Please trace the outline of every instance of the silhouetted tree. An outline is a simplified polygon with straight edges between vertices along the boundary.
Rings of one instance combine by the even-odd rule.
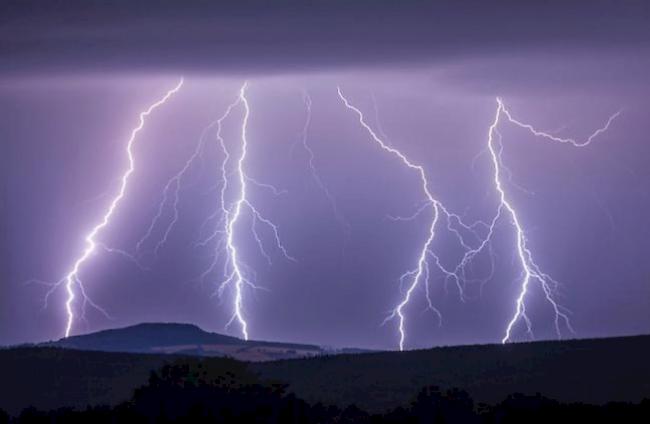
[[[413,424],[506,424],[523,423],[527,424],[571,422],[606,423],[649,423],[650,419],[650,399],[638,404],[624,403],[611,403],[604,405],[588,405],[580,403],[562,403],[537,395],[512,394],[497,405],[475,404],[467,392],[457,389],[442,390],[435,386],[424,387],[408,407],[399,407],[385,413],[372,415],[353,404],[342,410],[333,406],[325,406],[319,403],[312,405],[286,391],[287,385],[259,380],[246,364],[232,360],[206,363],[200,359],[183,359],[151,373],[148,384],[136,390],[131,400],[113,407],[101,406],[77,410],[65,408],[45,412],[32,408],[25,409],[19,416],[12,419],[0,409],[0,423],[89,423],[96,424],[131,423],[257,423],[308,424],[315,423],[390,424],[402,423]]]
[[[233,360],[207,366],[201,360],[197,359],[164,366],[159,372],[152,373],[148,385],[136,390],[131,403],[136,412],[150,420],[169,420],[190,419],[194,422],[282,422],[286,423],[301,422],[312,422],[312,413],[317,412],[322,416],[328,411],[323,408],[313,411],[305,401],[285,393],[286,385],[261,381],[249,371],[246,364]]]

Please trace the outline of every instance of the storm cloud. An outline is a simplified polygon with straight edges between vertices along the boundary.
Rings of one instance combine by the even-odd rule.
[[[612,49],[647,47],[650,6],[646,1],[568,1],[555,0],[535,2],[510,0],[496,1],[272,1],[253,0],[233,2],[198,1],[122,1],[114,2],[72,0],[68,1],[6,1],[0,9],[0,71],[9,74],[134,70],[165,72],[230,72],[247,73],[301,71],[333,67],[381,64],[398,66],[434,62],[475,55],[538,51]]]

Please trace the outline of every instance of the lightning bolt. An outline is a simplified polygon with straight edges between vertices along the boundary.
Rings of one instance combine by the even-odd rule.
[[[344,229],[347,238],[350,232],[350,225],[340,211],[335,198],[326,185],[320,175],[315,164],[316,155],[309,143],[309,133],[312,117],[312,99],[307,91],[303,91],[302,96],[306,111],[304,124],[299,139],[291,146],[291,151],[295,150],[296,145],[300,143],[303,149],[308,154],[307,162],[311,178],[316,184],[319,190],[323,193],[330,205],[335,218]]]
[[[561,321],[569,331],[573,332],[567,309],[560,305],[554,298],[553,293],[558,284],[553,278],[543,271],[535,261],[527,241],[526,235],[516,210],[506,194],[502,180],[502,172],[504,168],[501,155],[503,148],[498,128],[502,115],[510,123],[528,131],[535,136],[550,141],[567,144],[581,148],[589,145],[600,135],[609,129],[612,122],[620,115],[621,110],[610,116],[604,126],[598,129],[583,141],[578,141],[572,138],[561,138],[535,128],[514,118],[501,99],[497,98],[497,108],[494,120],[489,127],[487,149],[490,156],[494,171],[494,185],[499,197],[499,206],[490,227],[490,236],[485,239],[487,243],[499,218],[505,213],[509,215],[511,223],[515,228],[517,257],[522,270],[522,277],[520,290],[515,303],[515,311],[508,323],[501,342],[506,343],[511,341],[513,329],[518,322],[523,321],[528,335],[533,338],[532,323],[526,311],[526,298],[532,281],[538,282],[544,294],[544,298],[550,305],[554,313],[554,326],[558,338],[562,338],[561,327]]]
[[[67,323],[65,329],[65,337],[69,337],[74,323],[75,317],[73,306],[76,297],[75,286],[79,288],[83,301],[84,306],[88,303],[106,314],[104,310],[97,305],[86,295],[85,288],[80,276],[83,265],[87,262],[98,247],[107,249],[95,239],[101,231],[108,225],[115,211],[125,196],[130,176],[135,170],[135,161],[133,153],[133,147],[140,131],[144,128],[145,120],[154,110],[167,102],[169,98],[179,91],[183,84],[182,77],[177,85],[171,89],[160,99],[151,105],[139,115],[139,123],[132,131],[126,145],[126,152],[128,159],[128,167],[121,177],[119,189],[116,195],[110,203],[99,223],[92,228],[85,238],[86,247],[73,264],[71,269],[61,281],[54,286],[64,284],[67,294],[67,299],[65,303],[65,308],[67,315]]]
[[[418,175],[425,198],[422,206],[412,216],[405,218],[394,218],[398,220],[411,220],[418,216],[424,211],[431,208],[433,213],[428,230],[426,239],[419,252],[415,267],[402,274],[399,279],[400,283],[407,282],[407,288],[402,299],[393,310],[384,322],[394,319],[398,319],[399,343],[399,349],[404,350],[406,335],[406,322],[405,309],[411,300],[417,287],[423,283],[428,308],[438,317],[440,324],[442,320],[442,316],[431,300],[429,290],[429,280],[431,275],[430,260],[441,273],[446,281],[451,279],[456,282],[461,298],[464,299],[464,290],[461,284],[462,279],[457,274],[457,269],[453,270],[446,267],[432,248],[440,218],[444,218],[446,222],[445,229],[452,233],[457,239],[461,247],[466,250],[473,250],[466,239],[466,232],[482,240],[476,227],[484,227],[488,224],[477,222],[470,225],[464,223],[460,216],[451,212],[439,201],[432,194],[424,168],[412,162],[398,149],[387,144],[368,124],[362,111],[351,104],[341,91],[340,87],[337,88],[338,95],[346,108],[356,114],[359,124],[365,129],[372,139],[380,148],[398,158],[406,167],[415,171]]]
[[[218,257],[223,253],[226,257],[224,268],[224,278],[218,286],[217,294],[221,296],[227,287],[232,287],[234,292],[233,313],[226,327],[237,321],[243,337],[248,341],[249,335],[248,324],[244,310],[244,288],[261,289],[254,283],[255,272],[242,261],[236,238],[238,234],[237,228],[245,211],[250,213],[252,234],[262,254],[270,264],[271,260],[265,248],[256,225],[262,223],[270,230],[277,249],[288,260],[295,261],[281,241],[279,228],[259,211],[249,199],[249,184],[270,190],[275,194],[282,194],[282,191],[269,184],[258,181],[247,175],[245,167],[249,147],[248,138],[248,128],[250,113],[250,106],[247,97],[248,81],[240,88],[237,100],[228,107],[224,115],[216,121],[217,128],[216,136],[225,158],[221,166],[222,185],[220,192],[220,210],[207,219],[214,219],[220,211],[221,218],[217,229],[203,244],[220,236],[216,246],[214,260],[202,277],[213,271],[216,266]],[[233,157],[222,135],[222,122],[230,116],[233,109],[242,105],[244,113],[240,129],[240,152],[236,159],[234,172],[229,172],[228,167]],[[238,188],[235,200],[228,202],[228,191],[231,186]]]

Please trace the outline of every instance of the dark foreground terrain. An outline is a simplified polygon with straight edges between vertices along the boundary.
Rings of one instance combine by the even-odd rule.
[[[350,422],[369,420],[387,419],[402,414],[400,422],[418,411],[426,415],[434,404],[436,410],[450,408],[468,416],[462,422],[529,422],[545,413],[600,417],[645,414],[647,421],[650,395],[650,336],[605,339],[440,348],[408,352],[389,352],[328,356],[258,363],[242,362],[226,358],[72,350],[52,347],[25,347],[0,350],[0,407],[15,416],[29,406],[37,408],[24,412],[35,417],[66,406],[84,410],[88,405],[97,409],[85,411],[86,417],[64,410],[49,414],[72,414],[81,421],[102,421],[98,413],[110,421],[116,413],[134,414],[143,419],[152,411],[146,408],[178,408],[168,413],[182,418],[193,411],[199,414],[246,414],[260,407],[276,418],[281,410],[294,417],[304,414],[333,414],[326,420],[341,420],[344,414],[361,414]],[[524,415],[513,421],[500,419],[519,410]],[[216,401],[215,396],[225,399],[234,396],[229,402]],[[236,413],[236,404],[244,408]],[[624,403],[603,405],[611,401]]]
[[[380,411],[395,407],[411,400],[422,387],[432,385],[448,388],[456,387],[465,390],[478,402],[495,403],[514,393],[534,394],[538,393],[563,402],[582,402],[601,404],[611,401],[624,401],[637,402],[650,396],[650,336],[524,343],[519,344],[446,347],[406,352],[386,352],[357,355],[344,355],[258,364],[253,367],[265,377],[288,382],[295,393],[309,401],[320,401],[343,406],[351,401],[370,411]]]
[[[13,418],[0,410],[0,422],[31,423],[73,422],[92,423],[142,422],[147,423],[175,422],[238,423],[439,423],[485,424],[571,422],[608,423],[646,423],[650,416],[650,399],[638,403],[611,403],[596,406],[579,403],[561,403],[539,395],[530,396],[515,394],[494,405],[476,404],[466,391],[456,389],[442,390],[435,386],[428,386],[421,389],[416,397],[402,406],[380,413],[371,414],[353,405],[342,408],[307,402],[288,392],[282,383],[262,380],[243,363],[227,359],[207,363],[199,359],[186,358],[164,366],[150,376],[147,384],[136,389],[129,400],[112,407],[101,406],[82,409],[62,408],[46,411],[28,407]]]

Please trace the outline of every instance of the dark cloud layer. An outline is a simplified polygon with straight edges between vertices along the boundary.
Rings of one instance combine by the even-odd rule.
[[[454,57],[508,51],[552,51],[569,48],[585,49],[647,45],[650,20],[650,5],[644,1],[513,1],[366,1],[265,1],[253,0],[234,2],[195,1],[183,2],[162,1],[110,2],[73,0],[64,2],[13,1],[4,3],[0,10],[0,72],[8,73],[125,70],[250,72],[289,71],[346,65],[426,62]]]

